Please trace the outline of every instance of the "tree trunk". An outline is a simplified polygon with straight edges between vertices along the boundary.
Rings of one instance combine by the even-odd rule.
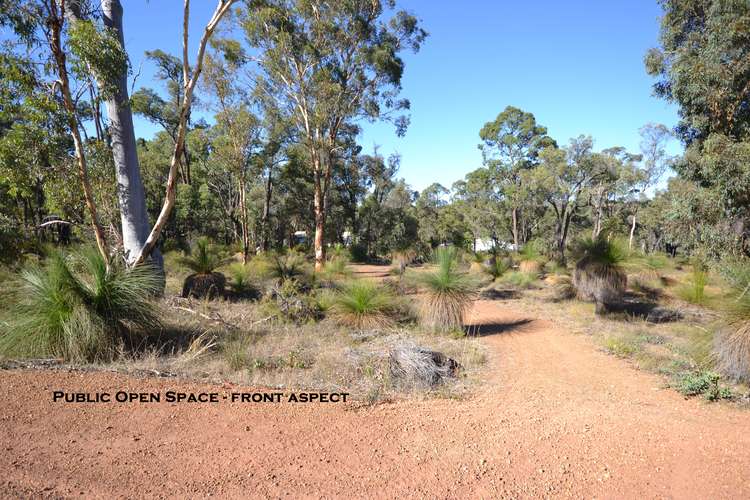
[[[517,208],[512,208],[512,228],[514,244],[514,250],[519,251],[518,225],[518,217]]]
[[[317,163],[315,175],[314,190],[315,233],[314,238],[315,264],[315,272],[322,271],[325,261],[324,230],[325,232],[325,210],[324,195],[321,183],[319,168],[319,160],[313,160]]]
[[[61,11],[58,16],[57,3],[53,0],[50,4],[52,16],[48,23],[50,27],[50,47],[56,62],[58,77],[69,128],[73,139],[80,180],[82,185],[85,203],[92,221],[92,226],[99,251],[105,261],[109,263],[109,255],[103,229],[100,225],[96,206],[88,175],[88,171],[84,148],[79,129],[75,105],[71,94],[66,62],[66,57],[61,44],[61,34],[65,13]]]
[[[632,248],[637,221],[637,213],[633,213],[633,219],[629,237],[629,250],[632,250]]]
[[[110,127],[109,128],[116,175],[118,199],[120,211],[123,247],[126,261],[131,265],[139,254],[146,242],[150,229],[146,204],[145,191],[141,175],[137,151],[132,114],[130,106],[127,85],[127,75],[125,71],[116,81],[116,93],[105,102]],[[104,25],[114,31],[120,44],[124,48],[124,40],[122,20],[123,10],[120,0],[101,0]],[[159,269],[163,269],[163,261],[157,249],[150,256]]]
[[[273,186],[273,180],[272,176],[273,170],[272,164],[269,168],[265,189],[265,195],[262,219],[263,232],[262,233],[262,247],[264,252],[268,252],[270,245],[270,229],[269,225],[270,221],[270,208]]]
[[[240,218],[243,253],[243,264],[247,263],[249,255],[249,234],[247,217],[246,200],[245,175],[244,174],[244,169],[241,175],[240,174],[239,187]]]

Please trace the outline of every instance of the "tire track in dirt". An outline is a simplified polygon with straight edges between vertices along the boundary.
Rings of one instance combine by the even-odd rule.
[[[443,498],[472,497],[601,497],[734,498],[750,496],[750,413],[726,406],[685,399],[671,390],[661,389],[660,378],[634,370],[623,362],[596,351],[588,339],[561,331],[550,321],[525,317],[514,312],[512,302],[478,301],[471,318],[489,351],[487,382],[474,396],[464,400],[404,401],[367,408],[336,405],[168,405],[52,405],[49,395],[52,389],[83,391],[217,390],[204,385],[160,379],[137,379],[116,374],[37,371],[0,371],[0,472],[0,488],[8,495],[129,497],[204,496],[211,494],[230,497],[392,497],[406,495]]]

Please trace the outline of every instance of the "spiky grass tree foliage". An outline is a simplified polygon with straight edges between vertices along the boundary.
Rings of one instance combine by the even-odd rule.
[[[202,237],[196,240],[189,253],[177,260],[179,263],[191,270],[195,274],[211,274],[219,267],[227,263],[231,259],[222,259],[217,248],[212,244],[208,238]]]
[[[738,261],[736,262],[726,263],[723,273],[732,288],[731,300],[727,301],[726,310],[727,323],[725,328],[718,332],[714,339],[714,349],[720,370],[734,379],[745,382],[750,382],[750,261]]]
[[[157,312],[151,298],[161,290],[161,278],[157,270],[145,264],[129,270],[115,261],[108,268],[98,250],[89,249],[71,256],[53,253],[43,265],[26,268],[20,273],[13,314],[14,319],[0,337],[0,351],[11,357],[30,357],[53,356],[72,361],[100,361],[110,359],[116,354],[118,346],[135,330],[146,332],[160,328]]]
[[[394,309],[394,298],[387,290],[368,280],[354,280],[343,287],[336,295],[330,310],[331,316],[340,324],[361,330],[370,329],[386,328],[393,325],[393,320],[390,316]]]
[[[596,314],[603,314],[608,312],[610,306],[621,300],[627,285],[627,276],[621,265],[628,253],[616,242],[601,238],[595,239],[585,239],[579,242],[574,252],[577,261],[573,276],[573,281],[580,299],[596,302]]]
[[[194,272],[185,279],[181,296],[186,297],[192,296],[199,298],[207,297],[212,298],[223,295],[227,280],[223,274],[215,271],[219,267],[227,263],[230,259],[223,259],[216,248],[208,238],[203,237],[198,239],[192,247],[190,253],[180,258],[178,262]]]
[[[478,284],[474,277],[460,270],[458,264],[458,255],[455,247],[440,248],[435,251],[434,261],[437,266],[437,270],[416,274],[415,279],[424,290],[424,298],[422,302],[420,314],[423,325],[431,329],[448,331],[459,329],[463,326],[465,315],[477,294]]]
[[[229,276],[231,280],[230,287],[233,293],[240,298],[257,298],[259,292],[254,279],[253,269],[250,265],[239,262],[235,262],[227,268]]]
[[[280,283],[293,279],[297,279],[305,275],[305,256],[297,252],[290,252],[285,254],[275,254],[271,256],[268,273]]]

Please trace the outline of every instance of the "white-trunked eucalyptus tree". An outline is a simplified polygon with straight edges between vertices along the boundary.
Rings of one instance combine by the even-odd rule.
[[[180,108],[179,121],[166,186],[165,198],[159,214],[145,241],[139,250],[130,261],[131,265],[136,265],[142,262],[151,255],[156,246],[159,237],[170,216],[175,204],[176,194],[175,190],[179,166],[184,157],[183,150],[186,136],[187,120],[192,104],[193,93],[203,68],[203,62],[207,44],[222,19],[236,0],[219,0],[213,15],[205,27],[199,43],[198,51],[195,63],[191,70],[188,54],[188,37],[190,0],[184,0],[183,17],[183,51],[182,56],[184,89]]]
[[[315,229],[315,268],[321,269],[325,260],[325,232],[329,189],[340,136],[345,126],[362,119],[390,119],[396,124],[398,134],[404,134],[409,119],[393,114],[409,108],[408,100],[399,99],[404,63],[400,56],[405,48],[416,52],[427,35],[415,17],[403,11],[391,12],[395,7],[395,1],[365,0],[267,0],[259,2],[257,11],[245,21],[244,26],[249,43],[259,51],[257,58],[261,68],[259,87],[274,98],[296,128],[306,150],[313,174]]]

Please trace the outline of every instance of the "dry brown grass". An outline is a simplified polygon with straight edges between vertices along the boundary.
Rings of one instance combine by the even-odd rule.
[[[160,348],[147,349],[139,354],[122,357],[108,367],[122,371],[172,375],[213,383],[228,381],[248,386],[349,392],[354,399],[366,402],[427,394],[454,397],[464,394],[476,383],[486,358],[484,348],[479,340],[472,338],[454,338],[402,328],[379,332],[366,331],[338,325],[333,319],[299,325],[275,321],[266,317],[262,303],[169,299],[164,302],[169,314],[168,322],[178,325],[185,333],[183,340]],[[395,380],[391,374],[389,360],[392,351],[406,343],[442,353],[458,362],[463,367],[458,378],[446,378],[439,386],[427,387]]]
[[[719,331],[714,342],[718,363],[718,368],[724,373],[736,380],[746,382],[750,382],[750,321],[737,321],[731,323],[725,328]]]
[[[520,272],[532,275],[540,275],[542,271],[542,263],[538,260],[522,260],[519,264],[519,270]]]

